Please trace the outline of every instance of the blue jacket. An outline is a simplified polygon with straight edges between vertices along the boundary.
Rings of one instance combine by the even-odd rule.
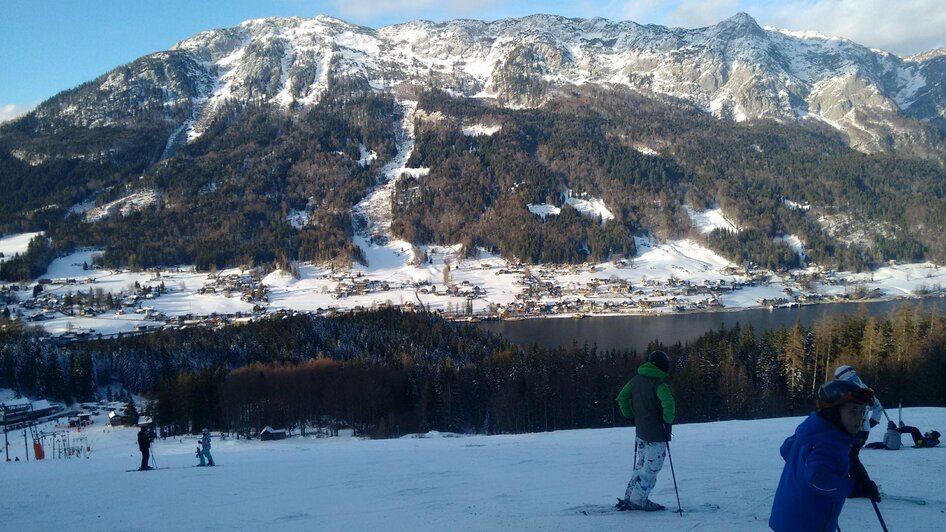
[[[785,440],[780,449],[785,464],[774,499],[769,525],[774,531],[836,531],[838,518],[846,498],[853,490],[855,483],[849,474],[851,447],[857,437],[848,434],[830,422],[813,413],[797,427],[794,435]]]

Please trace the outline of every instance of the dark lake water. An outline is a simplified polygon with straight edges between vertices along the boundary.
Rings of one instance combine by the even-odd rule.
[[[837,303],[810,305],[786,309],[752,309],[739,311],[675,314],[652,316],[622,316],[588,317],[583,319],[561,318],[540,318],[515,321],[495,321],[478,324],[482,329],[501,334],[511,342],[522,344],[537,344],[545,347],[570,346],[574,343],[596,345],[599,350],[630,349],[642,352],[650,341],[657,339],[667,345],[691,341],[711,330],[752,324],[757,334],[763,331],[783,327],[792,327],[797,321],[806,327],[826,316],[865,313],[869,315],[886,317],[903,305],[912,306],[921,305],[925,308],[946,312],[946,298],[928,298],[913,300],[899,300],[863,303]]]

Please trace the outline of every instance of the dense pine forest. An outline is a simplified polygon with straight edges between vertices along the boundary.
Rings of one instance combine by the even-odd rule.
[[[587,345],[553,349],[512,345],[469,324],[449,322],[431,314],[384,310],[329,318],[289,315],[216,330],[199,328],[62,344],[11,323],[0,331],[0,385],[26,394],[67,401],[93,399],[95,390],[114,381],[155,401],[153,413],[166,434],[186,433],[207,426],[250,436],[268,425],[303,431],[332,431],[348,425],[364,436],[381,437],[432,430],[472,433],[512,433],[609,426],[623,424],[613,399],[645,355],[631,351],[601,351]],[[946,405],[946,317],[905,305],[885,318],[852,315],[826,318],[809,328],[800,326],[757,333],[750,326],[713,331],[686,345],[651,345],[669,351],[672,361],[671,384],[678,399],[679,422],[753,418],[801,414],[811,407],[813,394],[839,364],[853,364],[889,408],[902,401],[904,405]]]

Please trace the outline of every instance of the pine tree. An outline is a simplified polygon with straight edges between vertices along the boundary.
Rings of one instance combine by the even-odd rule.
[[[124,409],[126,420],[126,424],[131,425],[136,425],[138,421],[139,414],[137,409],[133,400],[129,397],[125,405]]]

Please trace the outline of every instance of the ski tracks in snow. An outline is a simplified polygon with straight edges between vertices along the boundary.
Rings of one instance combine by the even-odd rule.
[[[403,112],[397,136],[397,154],[381,168],[377,182],[378,186],[354,207],[352,216],[354,229],[358,235],[367,238],[369,243],[383,245],[391,239],[392,201],[398,178],[405,172],[422,173],[421,169],[409,169],[405,167],[414,148],[414,119],[417,102],[405,100],[397,102]]]

